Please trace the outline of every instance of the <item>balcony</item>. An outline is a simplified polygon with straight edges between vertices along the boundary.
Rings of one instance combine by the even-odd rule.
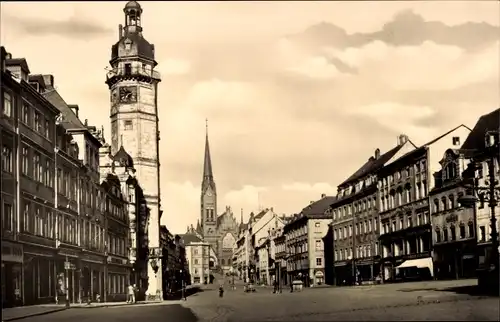
[[[136,79],[144,81],[149,81],[149,82],[154,80],[159,81],[161,80],[161,76],[159,72],[152,70],[145,69],[141,67],[125,67],[123,68],[115,68],[111,70],[108,70],[106,77],[106,83],[110,86],[118,80],[121,79]]]

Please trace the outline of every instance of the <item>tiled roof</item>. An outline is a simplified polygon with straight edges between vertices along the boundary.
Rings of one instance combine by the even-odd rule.
[[[184,245],[188,245],[192,243],[199,242],[203,241],[197,236],[193,234],[182,234],[178,236],[183,240],[184,244]]]
[[[488,114],[481,116],[463,144],[460,150],[467,156],[471,156],[475,150],[480,150],[485,148],[485,135],[487,131],[499,131],[500,127],[500,109],[496,109],[496,110]]]
[[[46,92],[42,93],[43,96],[61,112],[62,116],[62,125],[67,129],[81,129],[83,130],[87,128],[84,125],[74,113],[55,88],[48,86]]]
[[[334,203],[337,198],[334,196],[327,196],[325,197],[320,199],[316,201],[304,208],[301,212],[302,216],[313,217],[319,215],[323,215],[325,212],[330,206],[330,205]]]
[[[381,156],[377,159],[372,157],[360,168],[352,175],[346,180],[338,186],[344,186],[371,173],[378,170],[383,167],[385,163],[389,161],[402,147],[404,145],[398,145]]]

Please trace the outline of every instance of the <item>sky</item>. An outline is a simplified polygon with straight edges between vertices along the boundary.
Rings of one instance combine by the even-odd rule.
[[[143,34],[155,46],[157,69],[162,75],[159,91],[160,144],[162,221],[173,233],[182,233],[200,217],[200,187],[202,177],[206,118],[208,122],[213,169],[218,191],[219,215],[230,205],[236,218],[248,219],[250,212],[269,207],[279,214],[295,214],[323,194],[336,195],[337,186],[372,156],[376,148],[386,151],[395,145],[398,134],[406,134],[418,146],[460,124],[472,127],[479,116],[499,107],[500,3],[495,1],[323,2],[176,2],[170,2],[141,2]],[[13,56],[26,58],[32,73],[54,74],[56,87],[67,102],[80,105],[80,117],[97,126],[103,125],[110,141],[109,94],[105,79],[113,44],[118,41],[118,24],[124,23],[123,2],[1,2],[1,42]]]

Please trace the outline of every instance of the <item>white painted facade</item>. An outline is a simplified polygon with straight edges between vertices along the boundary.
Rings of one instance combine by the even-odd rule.
[[[311,286],[324,284],[325,280],[324,278],[325,272],[324,243],[322,238],[326,236],[332,219],[309,219],[307,223],[308,245],[309,274],[309,275],[312,280]]]

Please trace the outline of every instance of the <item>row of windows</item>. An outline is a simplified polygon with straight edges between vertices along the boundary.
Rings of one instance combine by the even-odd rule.
[[[415,186],[415,195],[413,200],[411,190],[411,186],[404,187],[406,188],[395,191],[394,190],[388,191],[388,189],[384,189],[381,193],[380,201],[381,211],[384,211],[395,208],[414,201],[423,198],[427,196],[427,187],[426,181],[421,182],[417,182]]]
[[[307,225],[305,225],[293,230],[286,234],[286,238],[287,240],[295,238],[302,236],[307,235],[308,232]]]
[[[395,219],[390,222],[382,222],[382,233],[385,234],[408,228],[413,227],[424,225],[429,223],[429,216],[427,212],[419,213],[414,216],[411,214],[404,216],[400,216],[397,220]],[[416,217],[416,224],[415,226],[414,217]]]
[[[205,210],[206,212],[206,220],[209,221],[215,221],[215,216],[214,209],[207,209]]]
[[[363,258],[372,256],[372,245],[364,245],[362,246],[358,246],[356,249],[356,258]],[[340,250],[335,250],[334,255],[334,260],[336,261],[343,260],[347,260],[352,253],[352,249],[338,249]],[[377,256],[378,254],[378,242],[377,244],[376,242],[375,247],[373,250],[373,256]]]
[[[357,235],[369,233],[376,230],[377,225],[378,227],[378,222],[377,218],[373,218],[373,227],[372,224],[372,220],[369,219],[356,223],[355,228],[354,234]],[[353,232],[353,226],[349,225],[338,229],[334,229],[333,233],[334,237],[334,240],[339,240],[348,238],[352,236]]]
[[[444,196],[440,199],[436,198],[433,201],[434,213],[437,213],[441,211],[451,210],[454,209],[459,206],[457,201],[463,196],[463,192],[459,192],[456,199],[452,193],[448,196]]]
[[[126,244],[126,240],[124,237],[120,237],[110,234],[108,236],[108,242],[109,252],[116,255],[121,256],[127,256],[128,250],[128,248]]]
[[[21,120],[24,124],[49,140],[51,139],[51,134],[54,132],[51,125],[49,119],[45,118],[42,113],[41,113],[31,106],[27,101],[23,101]]]
[[[387,187],[391,185],[394,181],[399,181],[400,179],[410,177],[411,173],[411,167],[409,166],[404,169],[386,177],[381,180],[380,183],[381,187]],[[422,161],[413,165],[413,170],[415,174],[421,173],[425,173],[427,169],[426,166],[426,162],[427,161],[423,160]]]
[[[344,218],[353,214],[361,213],[362,212],[367,211],[373,208],[376,208],[376,197],[368,197],[364,199],[356,202],[351,205],[351,204],[333,210],[333,219],[335,220],[339,219]]]
[[[453,241],[457,240],[457,235],[456,226],[452,224],[453,225],[442,227],[443,228],[436,227],[435,232],[436,242],[440,242]],[[473,238],[475,234],[474,230],[474,226],[473,222],[469,222],[466,230],[466,226],[463,224],[459,224],[459,236],[458,234],[459,239]],[[485,241],[486,237],[485,228],[486,227],[482,226],[481,233],[480,241]],[[467,229],[467,234],[465,233]]]

